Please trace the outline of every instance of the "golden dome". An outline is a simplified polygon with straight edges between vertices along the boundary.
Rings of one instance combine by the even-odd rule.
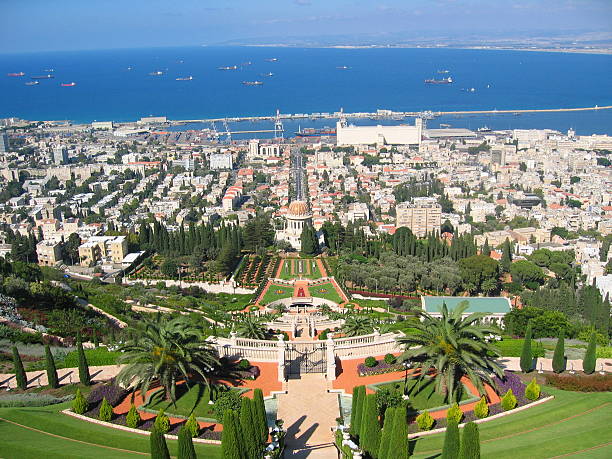
[[[288,210],[289,215],[296,216],[306,216],[308,213],[308,207],[305,201],[294,201],[290,203]]]

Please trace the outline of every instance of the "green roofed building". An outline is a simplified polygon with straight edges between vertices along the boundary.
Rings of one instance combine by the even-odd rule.
[[[440,296],[421,296],[422,309],[434,317],[441,317],[441,309],[444,302],[449,310],[455,309],[460,303],[467,302],[469,308],[463,313],[464,317],[472,313],[477,312],[486,313],[485,322],[494,322],[500,324],[502,319],[511,309],[510,299],[503,297],[462,297]]]

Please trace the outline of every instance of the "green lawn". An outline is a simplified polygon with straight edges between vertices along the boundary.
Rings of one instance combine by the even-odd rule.
[[[317,279],[321,277],[320,271],[314,259],[303,259],[287,259],[283,260],[280,275],[280,279],[288,280],[300,277],[300,276],[298,266],[301,261],[303,264],[303,272],[301,277],[311,279]],[[310,273],[308,273],[308,265],[310,268]]]
[[[505,357],[521,357],[524,339],[504,339],[501,341],[492,343],[501,351],[501,355]],[[536,357],[544,357],[545,352],[543,347],[541,343],[535,340],[532,340],[532,354]]]
[[[435,382],[429,378],[422,381],[419,386],[417,379],[412,378],[408,380],[407,384],[410,407],[415,410],[423,410],[442,406],[446,405],[444,398],[435,391]],[[403,380],[398,380],[383,384],[370,386],[379,390],[383,388],[388,388],[403,392]],[[473,396],[466,390],[462,395],[461,400],[466,400]]]
[[[268,289],[260,302],[260,303],[264,305],[277,300],[285,298],[289,298],[293,296],[294,289],[293,286],[280,286],[275,284],[271,284]]]
[[[208,403],[210,399],[210,392],[208,387],[203,384],[197,384],[189,388],[184,384],[177,386],[176,395],[177,399],[176,404],[166,400],[161,389],[152,394],[151,398],[145,408],[157,411],[163,408],[167,414],[175,414],[186,417],[190,416],[191,412],[195,413],[196,417],[213,418],[212,406]]]
[[[339,304],[343,301],[332,283],[324,283],[324,284],[313,286],[309,286],[308,290],[311,296],[314,297],[324,298],[332,301]]]
[[[0,456],[13,459],[32,458],[30,459],[49,458],[75,459],[126,458],[149,457],[149,440],[147,436],[112,429],[76,419],[58,412],[69,407],[68,403],[48,407],[28,408],[0,408]],[[198,457],[210,459],[221,458],[221,448],[216,445],[194,444]],[[177,455],[177,441],[167,440],[171,455]]]
[[[531,459],[548,458],[566,454],[570,457],[581,458],[597,458],[612,457],[612,393],[583,393],[563,391],[545,386],[544,391],[555,396],[554,400],[509,416],[479,425],[483,458],[493,457],[497,459],[513,459],[527,457]],[[444,437],[443,433],[418,440],[415,444],[413,459],[419,459],[439,457]],[[582,451],[601,445],[606,445],[589,451]]]

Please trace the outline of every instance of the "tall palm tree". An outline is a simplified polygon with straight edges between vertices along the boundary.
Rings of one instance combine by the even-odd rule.
[[[369,334],[373,332],[374,324],[371,318],[365,315],[350,315],[346,320],[342,330],[349,337]]]
[[[252,339],[257,339],[264,340],[266,334],[265,330],[260,319],[250,314],[246,314],[236,325],[236,332],[240,337]]]
[[[498,328],[493,325],[485,324],[480,322],[486,313],[473,313],[464,318],[462,314],[468,307],[468,301],[460,303],[455,309],[449,311],[445,303],[441,306],[441,318],[433,317],[425,311],[418,311],[417,315],[421,320],[413,325],[415,332],[396,339],[405,349],[399,360],[404,361],[409,360],[418,362],[422,370],[421,379],[432,369],[435,373],[436,390],[447,398],[450,403],[457,401],[461,387],[460,379],[465,376],[472,382],[481,395],[485,394],[484,382],[493,386],[492,374],[503,378],[503,371],[493,360],[500,355],[498,349],[485,341],[485,335],[499,333]]]
[[[481,285],[481,289],[485,295],[490,295],[493,291],[497,289],[497,279],[493,278],[488,278],[483,281]]]
[[[163,388],[166,400],[176,401],[175,390],[178,381],[183,380],[188,384],[194,375],[199,375],[207,385],[209,373],[220,365],[214,349],[206,342],[201,328],[195,326],[184,316],[168,320],[159,314],[153,319],[145,319],[142,327],[136,330],[135,336],[120,348],[123,353],[117,362],[127,364],[117,376],[117,381],[122,385],[139,388],[142,394],[146,394],[151,383],[157,380]]]

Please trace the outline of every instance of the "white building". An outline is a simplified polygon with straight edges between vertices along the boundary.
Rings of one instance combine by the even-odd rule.
[[[276,236],[277,240],[284,240],[290,243],[293,248],[299,251],[301,248],[301,237],[303,229],[307,226],[312,226],[312,215],[309,210],[306,202],[302,201],[294,201],[290,203],[286,217],[286,224],[283,230],[277,232]]]
[[[360,126],[348,125],[342,120],[338,122],[336,126],[337,134],[337,145],[367,145],[376,144],[377,146],[386,145],[420,145],[422,134],[422,120],[417,118],[415,122],[415,126],[406,125],[388,126],[376,125],[378,126]]]
[[[233,165],[233,158],[231,153],[215,153],[210,155],[209,161],[210,163],[210,169],[214,170],[227,169],[232,169]]]

